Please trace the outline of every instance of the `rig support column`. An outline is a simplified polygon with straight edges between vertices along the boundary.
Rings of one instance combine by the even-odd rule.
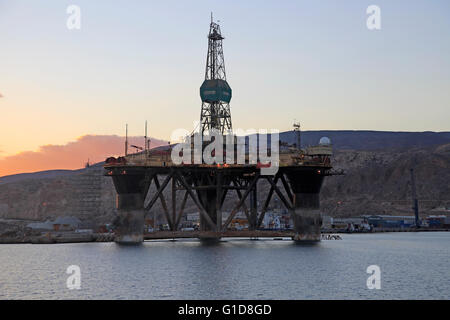
[[[119,169],[110,172],[117,192],[116,204],[118,211],[117,217],[114,222],[115,236],[115,242],[125,244],[139,244],[143,242],[144,222],[145,213],[144,204],[145,198],[150,185],[151,177],[147,174],[145,170],[135,169]]]
[[[319,197],[319,193],[294,193],[294,204],[293,215],[294,229],[296,233],[293,240],[300,241],[320,241],[321,233],[320,229],[322,224],[322,219],[320,211]]]
[[[250,213],[249,230],[253,231],[257,229],[257,203],[257,184],[255,184],[255,185],[251,192],[250,193]]]
[[[287,172],[287,176],[294,194],[293,199],[292,217],[294,224],[294,230],[296,234],[292,240],[309,242],[320,241],[321,235],[320,229],[322,224],[322,219],[320,211],[320,201],[319,196],[324,177],[319,170],[317,171],[303,172],[299,171],[295,171]]]
[[[141,193],[131,193],[127,194],[117,194],[117,200],[118,216],[116,226],[115,242],[126,244],[138,244],[143,242],[144,220],[144,200]]]
[[[213,227],[208,223],[204,217],[200,215],[200,231],[220,231],[216,229],[218,224],[217,221],[217,208],[216,203],[218,200],[217,194],[215,189],[209,190],[203,190],[199,192],[199,197],[201,202],[204,207],[206,212],[213,223],[214,223],[215,227]]]

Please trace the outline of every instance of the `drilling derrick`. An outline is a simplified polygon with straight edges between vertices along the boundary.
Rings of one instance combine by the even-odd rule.
[[[222,135],[232,131],[231,115],[229,103],[232,95],[232,90],[226,80],[225,63],[224,59],[222,42],[224,38],[221,34],[220,26],[211,20],[210,29],[208,37],[208,47],[205,76],[205,79],[200,88],[200,95],[202,100],[201,117],[200,121],[201,125],[201,134],[204,135],[208,133],[213,129],[218,130]]]

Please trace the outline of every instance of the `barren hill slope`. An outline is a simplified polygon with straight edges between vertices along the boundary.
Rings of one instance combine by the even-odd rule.
[[[423,213],[433,213],[429,210],[444,206],[450,206],[450,144],[424,149],[414,149],[401,152],[347,151],[340,151],[336,153],[334,163],[336,168],[343,168],[347,175],[330,177],[326,179],[321,195],[324,212],[342,216],[366,214],[412,214],[412,203],[410,177],[410,168],[415,168],[416,182],[420,208]]]
[[[432,209],[450,205],[450,143],[437,146],[430,146],[399,151],[388,149],[383,151],[345,150],[336,150],[333,162],[334,167],[344,169],[346,173],[344,176],[334,176],[326,178],[321,195],[323,214],[337,216],[348,216],[366,214],[412,214],[410,190],[410,168],[415,167],[420,209],[422,214],[433,213]],[[0,178],[0,218],[9,219],[43,220],[60,216],[76,216],[82,220],[103,223],[111,221],[116,213],[115,204],[115,191],[110,177],[103,176],[103,167],[99,164],[88,168],[74,171],[34,173],[34,174]],[[259,201],[261,205],[269,189],[267,183],[261,182],[259,186]],[[226,197],[225,210],[231,210],[236,197],[232,192]],[[162,219],[164,215],[159,200],[152,210]],[[198,211],[190,199],[188,200],[185,213]],[[170,198],[168,192],[165,197]],[[183,198],[180,194],[179,201]]]

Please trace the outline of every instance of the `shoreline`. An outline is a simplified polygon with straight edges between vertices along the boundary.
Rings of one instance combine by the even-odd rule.
[[[50,244],[73,243],[103,242],[114,242],[114,234],[102,233],[90,233],[86,234],[80,233],[68,232],[66,233],[48,233],[43,235],[37,236],[26,236],[22,238],[10,237],[0,238],[0,245],[3,244]]]
[[[62,233],[49,233],[39,236],[26,236],[22,238],[12,237],[8,237],[0,238],[0,244],[52,244],[75,243],[104,242],[114,242],[115,237],[114,233],[90,233],[86,234],[70,232]],[[342,234],[368,234],[381,233],[404,232],[449,232],[450,228],[423,228],[421,229],[378,229],[371,231],[360,232],[356,231],[351,232],[346,230],[335,230],[327,229],[322,231],[321,234],[333,234],[337,235]],[[183,239],[190,238],[195,239],[199,237],[195,232],[191,234],[191,232],[181,231],[174,232],[170,231],[157,231],[157,232],[145,234],[145,240]],[[287,231],[259,231],[256,237],[252,237],[248,236],[249,239],[258,238],[272,238],[276,240],[280,237],[291,237],[294,232],[285,230]],[[223,233],[223,237],[233,237],[232,234]]]

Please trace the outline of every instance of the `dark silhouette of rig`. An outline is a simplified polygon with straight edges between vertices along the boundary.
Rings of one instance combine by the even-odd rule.
[[[268,166],[257,156],[252,159],[248,137],[240,144],[232,132],[230,105],[232,90],[226,79],[225,64],[222,43],[224,38],[221,33],[220,26],[211,19],[208,41],[208,48],[205,79],[200,88],[200,95],[202,100],[200,129],[196,136],[201,138],[201,155],[207,146],[206,141],[215,141],[218,133],[224,137],[223,141],[232,141],[232,146],[230,150],[224,146],[221,151],[214,149],[211,154],[215,157],[213,163],[205,161],[195,162],[184,161],[180,163],[173,160],[173,151],[176,145],[172,145],[149,149],[146,137],[145,148],[137,148],[140,152],[128,154],[126,145],[125,157],[108,158],[104,166],[106,175],[112,177],[117,194],[118,215],[115,224],[115,240],[120,243],[140,243],[147,238],[158,238],[195,237],[209,240],[224,237],[268,237],[288,235],[297,242],[310,241],[320,241],[321,216],[319,196],[324,177],[333,174],[330,159],[332,152],[330,141],[325,138],[319,145],[302,149],[300,145],[300,135],[299,124],[295,125],[298,140],[295,145],[278,144],[279,155],[276,161],[268,165],[276,165],[278,170],[271,174],[264,174],[263,169]],[[261,230],[261,225],[274,193],[289,212],[293,222],[293,229],[285,232],[277,232]],[[150,234],[144,233],[144,222],[146,216],[157,200],[161,201],[165,218],[169,227],[169,231],[155,231]],[[194,231],[180,231],[180,222],[189,196],[199,211],[199,229]],[[234,231],[228,227],[239,211],[243,211],[248,222],[248,230]],[[262,208],[258,208],[257,186],[260,180],[266,180],[270,186],[270,190],[263,202]],[[231,212],[224,214],[222,209],[225,198],[229,193],[236,193],[235,204]],[[167,202],[163,192],[167,188],[171,189],[171,203]],[[244,150],[244,163],[237,161],[238,150]],[[178,155],[188,152],[194,154],[195,146],[190,151],[182,150]],[[256,147],[257,152],[266,147],[258,143]],[[177,200],[178,193],[183,193],[180,205]],[[149,192],[152,183],[157,191]],[[270,154],[273,150],[265,150]]]

